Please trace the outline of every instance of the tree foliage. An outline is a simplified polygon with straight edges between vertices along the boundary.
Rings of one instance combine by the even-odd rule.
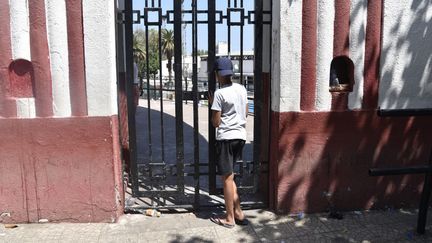
[[[157,74],[159,70],[159,63],[158,38],[159,38],[157,30],[153,29],[149,29],[148,34],[148,38],[149,40],[147,44],[146,41],[147,37],[145,31],[141,29],[136,29],[133,38],[134,42],[133,44],[135,63],[136,61],[139,71],[141,77],[147,77],[147,74],[153,76]],[[146,65],[148,61],[148,66]]]
[[[171,81],[172,75],[172,59],[174,52],[174,34],[173,30],[163,29],[162,32],[162,48],[165,58],[168,60],[167,65],[168,70],[169,74],[169,81]]]

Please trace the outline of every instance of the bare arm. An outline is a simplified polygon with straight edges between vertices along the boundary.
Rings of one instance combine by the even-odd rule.
[[[211,120],[212,124],[215,128],[219,127],[219,126],[221,122],[221,111],[212,110],[212,118]]]
[[[246,102],[246,103],[246,114],[245,112],[247,118],[248,115],[249,107],[248,102]]]

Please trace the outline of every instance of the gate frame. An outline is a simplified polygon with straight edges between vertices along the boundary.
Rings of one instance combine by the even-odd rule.
[[[136,135],[136,118],[135,120],[136,109],[133,98],[133,64],[133,24],[136,23],[133,19],[133,15],[138,11],[133,11],[133,5],[132,0],[125,0],[125,9],[122,14],[124,30],[124,44],[126,83],[126,93],[128,116],[128,126],[130,170],[129,173],[132,186],[132,193],[134,197],[149,196],[155,196],[150,192],[144,192],[139,190]],[[255,114],[261,114],[263,109],[264,97],[263,92],[255,92],[258,90],[264,90],[262,73],[263,67],[263,23],[264,5],[263,0],[254,0],[254,28],[255,32],[254,37],[255,41],[254,45],[254,104]],[[208,47],[207,70],[211,70],[214,64],[216,57],[215,48],[216,50],[216,0],[208,0]],[[208,150],[209,160],[209,195],[221,194],[221,189],[216,187],[216,178],[215,149],[211,142],[215,140],[215,128],[209,123],[208,131],[209,133],[209,146]],[[254,137],[259,137],[260,139],[254,140],[253,151],[253,173],[260,174],[260,163],[262,159],[261,152],[262,147],[261,140],[262,138],[261,119],[259,115],[254,115]],[[182,52],[174,52],[175,94],[176,98],[183,102],[182,82]],[[175,11],[177,9],[182,9],[182,2],[174,0],[174,41],[175,46],[182,46],[182,11]],[[177,174],[184,173],[184,158],[183,129],[176,129],[176,158]],[[195,197],[194,205],[185,205],[161,206],[161,208],[199,208],[199,161],[194,161]],[[175,119],[176,127],[183,127],[183,121],[182,117],[183,113],[182,102],[175,102],[175,109],[176,115]],[[194,72],[193,82],[197,81],[197,55],[196,51],[197,35],[193,39],[193,46]],[[216,80],[214,72],[209,72],[209,91],[214,91],[216,87]],[[177,192],[184,192],[184,176],[177,176]],[[197,7],[192,7],[192,28],[196,28],[198,23],[197,16]],[[260,176],[254,176],[253,185],[247,191],[256,192],[260,180]],[[198,92],[194,92],[194,105],[198,99]],[[208,114],[211,118],[211,107],[208,107]],[[260,208],[268,203],[258,204]],[[197,0],[191,0],[195,5]],[[194,83],[195,90],[198,86]],[[198,148],[195,146],[195,154]],[[193,132],[198,132],[196,128]],[[243,59],[240,63],[243,65]],[[194,141],[195,145],[198,141]],[[267,180],[271,179],[267,176]]]

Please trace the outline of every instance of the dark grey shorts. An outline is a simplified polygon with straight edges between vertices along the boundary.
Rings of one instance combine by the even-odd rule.
[[[246,141],[239,139],[235,139],[233,140],[220,140],[216,141],[216,157],[217,171],[219,175],[225,176],[233,173],[233,167],[235,162],[241,157],[243,148]]]

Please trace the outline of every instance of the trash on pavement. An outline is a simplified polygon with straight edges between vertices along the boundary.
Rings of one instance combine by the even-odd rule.
[[[4,224],[4,227],[9,229],[16,228],[19,226],[15,224]]]
[[[154,209],[148,209],[145,211],[145,215],[147,216],[154,217],[160,217],[161,215],[161,213]]]

